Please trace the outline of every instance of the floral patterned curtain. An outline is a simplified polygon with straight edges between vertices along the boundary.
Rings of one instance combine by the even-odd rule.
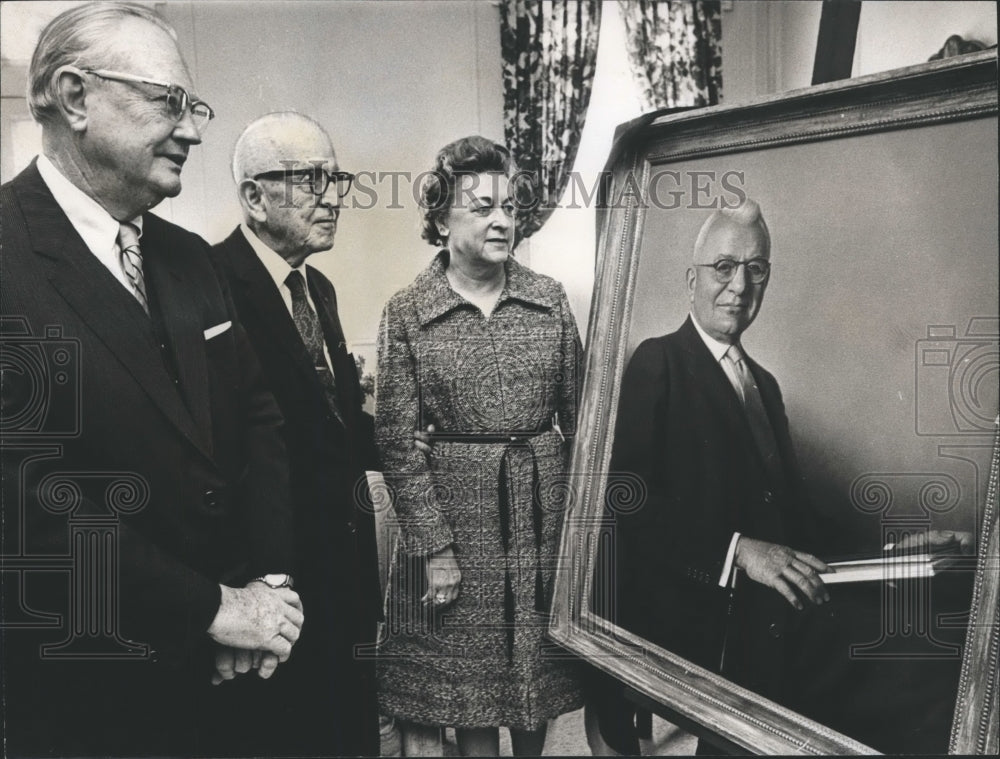
[[[601,10],[601,0],[501,0],[501,39],[503,66],[505,139],[521,172],[532,179],[531,204],[525,202],[518,212],[517,241],[528,237],[540,228],[551,214],[568,182],[577,152],[590,98],[595,67]]]
[[[632,69],[642,89],[645,109],[652,110],[666,108],[714,105],[720,101],[722,91],[720,2],[716,0],[618,0],[626,30],[628,55]]]

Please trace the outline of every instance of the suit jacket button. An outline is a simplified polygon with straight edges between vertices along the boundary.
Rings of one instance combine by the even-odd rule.
[[[768,631],[771,636],[776,639],[781,637],[781,630],[780,626],[776,623],[772,623],[769,627]]]
[[[212,508],[216,508],[219,504],[218,495],[216,491],[210,489],[205,491],[204,496],[204,502],[205,506]]]
[[[768,504],[772,503],[774,499],[773,493],[769,490],[765,490],[763,493],[763,501]]]
[[[350,533],[355,534],[357,531],[355,523],[353,521],[349,521],[345,524],[350,532]]]

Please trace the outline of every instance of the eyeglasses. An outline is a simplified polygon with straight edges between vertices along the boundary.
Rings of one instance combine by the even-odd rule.
[[[149,85],[166,89],[166,94],[161,99],[165,100],[170,113],[175,120],[180,121],[186,112],[190,113],[194,125],[199,134],[203,133],[209,123],[215,116],[214,110],[206,103],[200,100],[192,99],[186,90],[178,85],[120,72],[105,70],[82,69],[82,71],[106,80]]]
[[[695,264],[696,266],[712,268],[717,281],[721,283],[729,283],[734,277],[740,266],[745,266],[747,275],[752,284],[761,284],[768,278],[770,271],[770,263],[766,259],[758,258],[743,262],[727,258],[723,258],[711,264]]]
[[[295,185],[301,186],[313,195],[320,197],[326,193],[331,183],[336,183],[336,190],[339,198],[344,198],[349,191],[355,177],[352,173],[340,171],[328,172],[321,167],[317,166],[312,168],[302,169],[273,170],[256,174],[251,178],[256,181],[263,179],[273,180],[284,179]]]

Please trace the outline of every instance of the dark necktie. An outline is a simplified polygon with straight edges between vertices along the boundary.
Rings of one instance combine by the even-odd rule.
[[[754,440],[761,455],[769,478],[774,486],[779,487],[783,481],[782,467],[775,436],[757,385],[741,351],[737,345],[732,345],[723,358],[729,362],[740,384],[738,389]]]
[[[120,249],[120,261],[133,295],[148,315],[149,309],[142,265],[142,255],[139,245],[138,229],[128,222],[122,222],[119,228],[118,242]]]
[[[316,314],[310,306],[306,294],[304,277],[300,271],[292,270],[284,281],[292,295],[292,316],[297,329],[306,347],[326,396],[327,403],[340,423],[344,423],[337,400],[336,382],[325,355],[322,327]]]

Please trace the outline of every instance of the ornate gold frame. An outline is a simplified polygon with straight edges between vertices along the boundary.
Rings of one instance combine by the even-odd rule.
[[[605,211],[599,231],[598,269],[590,321],[585,384],[571,470],[574,474],[555,589],[550,635],[560,644],[668,710],[682,724],[706,729],[723,741],[754,753],[852,754],[876,752],[869,747],[746,690],[608,622],[589,610],[591,565],[596,552],[614,424],[636,279],[638,254],[646,213],[642,204],[626,194],[627,199]],[[629,177],[645,188],[654,164],[888,131],[967,119],[997,118],[997,57],[993,50],[765,98],[744,106],[724,106],[638,119],[621,127],[607,167],[612,174],[607,197],[616,198]],[[998,614],[997,441],[979,540],[978,570],[950,749],[953,753],[997,753],[997,668],[1000,622]]]

